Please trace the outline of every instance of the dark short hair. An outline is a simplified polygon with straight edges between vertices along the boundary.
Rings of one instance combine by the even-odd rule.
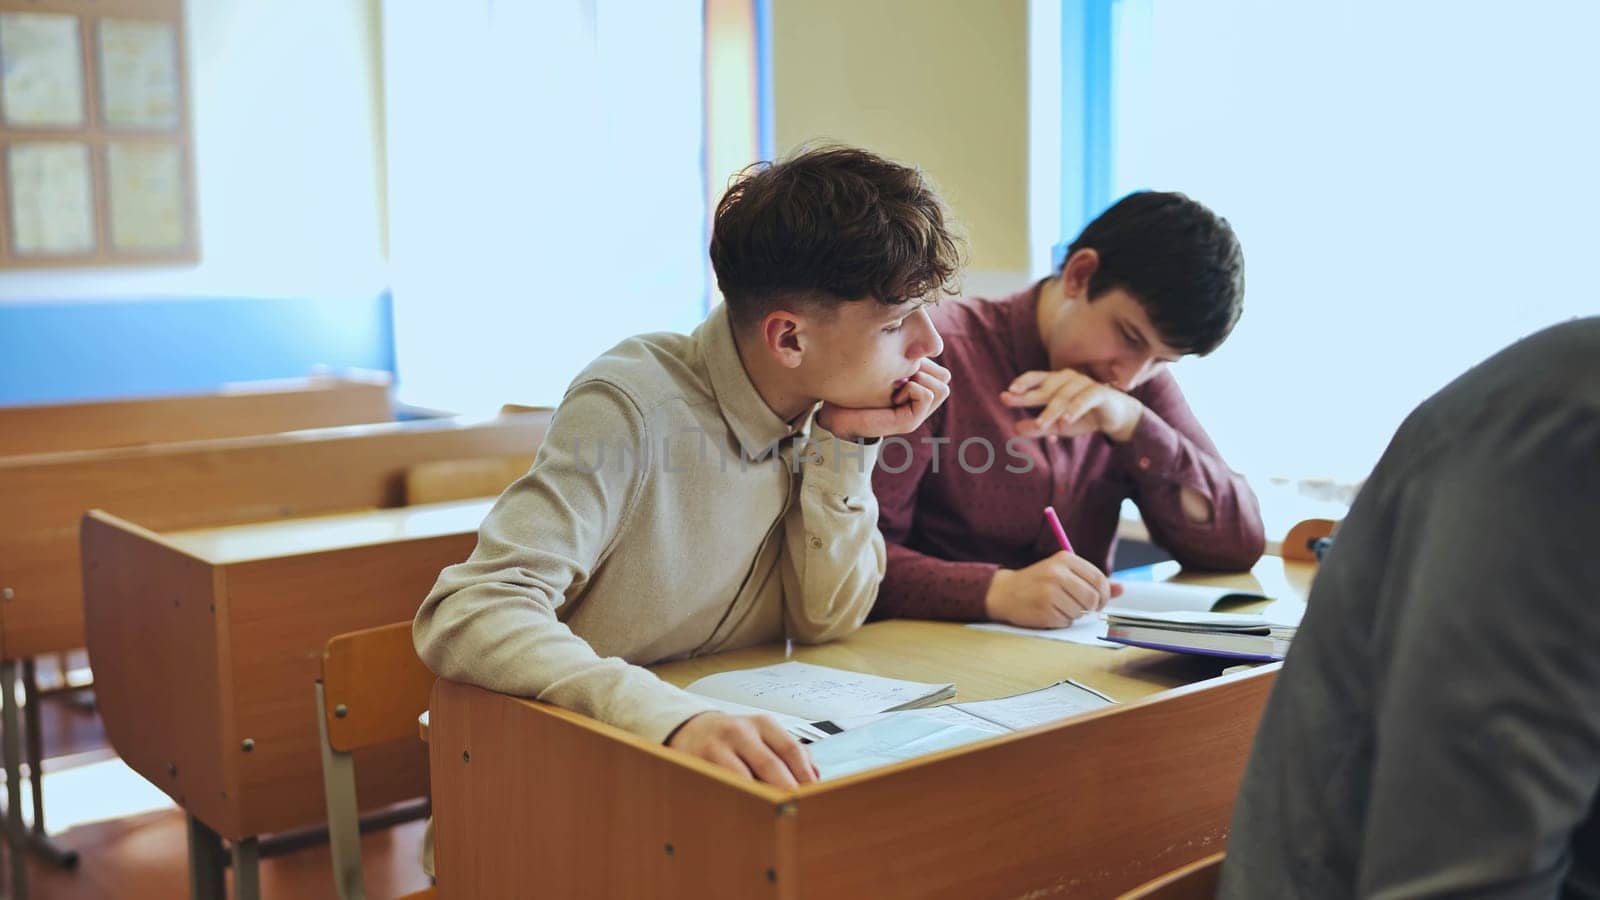
[[[1164,343],[1183,353],[1206,355],[1222,344],[1241,316],[1244,291],[1243,251],[1228,221],[1181,193],[1141,191],[1123,197],[1090,223],[1069,247],[1067,258],[1080,249],[1093,248],[1099,255],[1099,264],[1089,281],[1088,296],[1091,301],[1114,289],[1121,288],[1141,304]]]
[[[831,145],[804,149],[788,159],[752,165],[737,176],[716,207],[709,251],[717,281],[735,323],[746,326],[787,305],[832,305],[869,297],[893,306],[938,291],[956,294],[952,281],[961,264],[962,240],[953,232],[945,205],[919,170],[891,162],[862,149]]]

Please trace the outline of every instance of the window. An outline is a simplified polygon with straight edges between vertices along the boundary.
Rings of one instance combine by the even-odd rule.
[[[1571,317],[1600,311],[1588,264],[1600,238],[1600,136],[1592,112],[1600,62],[1589,44],[1600,29],[1600,5],[1571,0],[1527,8],[1454,0],[1277,3],[1264,0],[1115,0],[1111,196],[1144,187],[1185,191],[1231,220],[1245,247],[1248,286],[1245,315],[1230,340],[1210,358],[1179,363],[1175,372],[1200,417],[1233,466],[1250,474],[1358,478],[1366,475],[1409,410],[1463,371],[1519,337]]]
[[[384,12],[391,254],[400,395],[409,402],[460,410],[490,410],[505,402],[554,404],[577,373],[604,350],[634,333],[662,330],[689,331],[702,319],[706,299],[702,15],[700,4],[643,4],[614,0],[556,0],[532,4],[472,0],[448,5],[387,2]]]

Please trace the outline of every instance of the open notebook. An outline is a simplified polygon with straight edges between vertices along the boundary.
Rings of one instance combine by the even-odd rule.
[[[1117,647],[1122,645],[1105,640],[1107,629],[1105,617],[1120,613],[1154,613],[1178,611],[1210,611],[1269,600],[1265,595],[1228,588],[1149,581],[1121,581],[1122,592],[1102,614],[1086,616],[1069,626],[1055,629],[1034,629],[998,623],[974,623],[968,627],[1097,646]]]

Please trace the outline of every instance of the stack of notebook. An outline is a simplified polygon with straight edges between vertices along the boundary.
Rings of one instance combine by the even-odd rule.
[[[1134,646],[1253,660],[1277,660],[1285,657],[1298,623],[1274,620],[1259,614],[1241,614],[1188,610],[1153,612],[1109,608],[1106,617],[1106,640]]]

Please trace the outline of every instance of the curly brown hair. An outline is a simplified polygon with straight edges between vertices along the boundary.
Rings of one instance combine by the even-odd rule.
[[[954,231],[945,205],[919,169],[903,166],[861,149],[835,145],[806,148],[786,160],[752,165],[738,174],[716,208],[709,252],[720,288],[736,325],[753,325],[774,310],[792,305],[829,306],[870,297],[891,306],[937,293],[957,294],[954,279],[962,264],[964,240]]]

